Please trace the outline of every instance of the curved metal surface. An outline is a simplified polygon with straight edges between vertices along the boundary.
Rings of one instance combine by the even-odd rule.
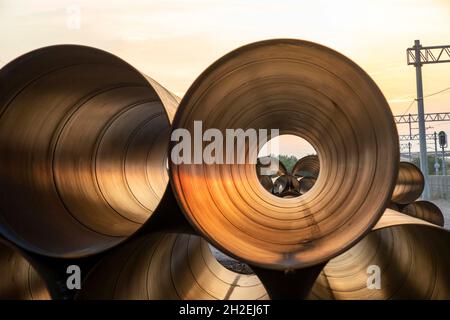
[[[7,242],[0,239],[0,300],[48,300],[52,298],[45,282],[32,265],[19,250]]]
[[[308,192],[315,184],[317,180],[315,178],[311,178],[305,177],[299,179],[299,191],[301,195],[302,195]]]
[[[63,257],[78,257],[100,252],[117,244],[136,231],[152,214],[159,203],[168,182],[166,159],[170,130],[170,123],[179,99],[151,79],[145,77],[127,63],[113,55],[97,49],[74,45],[59,45],[39,49],[19,57],[0,70],[0,172],[2,179],[0,186],[0,232],[10,240],[31,251],[48,256]]]
[[[263,175],[258,177],[259,181],[264,188],[266,190],[271,193],[275,192],[274,191],[274,183],[270,177],[268,176]]]
[[[283,175],[287,175],[287,170],[282,162],[275,158],[270,156],[266,156],[257,158],[256,171],[259,181],[263,188],[271,193],[275,192],[273,191],[274,183],[273,179],[275,179]]]
[[[296,164],[294,166],[292,170],[292,175],[297,177],[298,178],[302,177],[311,178],[317,179],[319,175],[320,169],[320,164],[319,157],[316,155],[308,155],[298,160]]]
[[[407,204],[412,202],[419,198],[423,191],[424,187],[424,178],[419,168],[417,168],[414,164],[407,162],[400,162],[398,175],[396,184],[392,196],[392,202],[399,204]]]
[[[256,170],[258,176],[270,176],[271,178],[275,178],[284,175],[288,174],[287,170],[283,163],[276,158],[270,156],[266,156],[264,157],[260,157],[257,159]],[[263,170],[264,168],[265,170],[264,174],[262,174]]]
[[[279,198],[269,194],[260,184],[253,164],[178,165],[170,163],[171,184],[186,215],[199,232],[223,252],[253,265],[275,269],[302,268],[320,263],[343,252],[364,236],[381,216],[391,196],[394,185],[393,177],[397,176],[399,154],[396,128],[388,104],[379,89],[366,73],[350,60],[331,49],[307,41],[279,39],[254,43],[240,48],[221,58],[200,75],[185,95],[175,116],[173,129],[186,128],[193,134],[193,120],[202,120],[203,129],[216,128],[224,133],[226,129],[280,129],[279,133],[297,135],[308,141],[318,153],[321,173],[313,189],[301,197]],[[250,149],[247,143],[245,151],[248,156],[257,159],[258,147]]]
[[[290,175],[282,175],[275,180],[273,188],[274,192],[274,194],[278,196],[283,198],[294,197],[300,196],[300,184],[298,180],[294,177]]]
[[[424,220],[442,227],[444,226],[444,217],[441,210],[436,205],[431,202],[427,201],[416,201],[404,207],[401,211],[403,213],[411,216],[417,218]]]
[[[324,267],[313,288],[310,297],[314,299],[450,299],[450,256],[448,252],[450,244],[450,231],[424,221],[388,209],[373,230],[362,240],[348,251],[333,259]],[[380,273],[380,289],[368,289],[367,284],[369,278],[373,273],[373,266],[378,266]]]
[[[206,241],[197,236],[171,233],[155,233],[132,241],[122,246],[106,256],[94,269],[83,283],[78,299],[133,299],[137,300],[158,299],[222,299],[243,299],[247,300],[262,299],[267,299],[267,295],[263,286],[255,275],[238,274],[223,267],[212,254],[210,247]]]

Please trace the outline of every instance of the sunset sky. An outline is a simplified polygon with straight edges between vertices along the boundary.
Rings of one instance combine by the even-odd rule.
[[[52,0],[27,1],[23,0],[0,0],[0,24],[1,36],[0,67],[19,55],[40,47],[56,44],[71,43],[93,46],[112,52],[155,79],[174,92],[182,96],[194,79],[209,65],[224,54],[244,44],[270,38],[299,38],[323,44],[341,52],[356,62],[369,73],[380,87],[389,102],[394,114],[403,114],[416,94],[414,67],[406,65],[406,48],[412,46],[415,39],[420,39],[423,45],[435,45],[450,44],[450,0],[384,0],[370,1],[356,0],[322,1],[318,0],[310,1],[223,0],[159,1],[74,0],[70,1]],[[424,93],[429,94],[450,87],[450,63],[424,66]],[[425,100],[426,112],[450,111],[450,90]],[[427,123],[429,132],[444,130],[450,132],[450,122]],[[407,126],[399,126],[399,132],[406,133]],[[417,113],[417,107],[414,103],[409,111]],[[414,149],[419,150],[416,142]]]

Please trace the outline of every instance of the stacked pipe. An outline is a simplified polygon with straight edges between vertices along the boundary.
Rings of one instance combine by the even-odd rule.
[[[88,258],[94,260],[75,298],[84,299],[230,299],[304,298],[312,294],[319,298],[330,298],[317,289],[331,265],[344,254],[373,242],[374,230],[393,230],[391,226],[381,228],[387,216],[380,218],[392,201],[401,205],[405,213],[435,221],[436,216],[430,206],[404,207],[411,199],[408,181],[396,186],[399,153],[396,127],[389,107],[382,93],[366,73],[349,59],[328,48],[307,41],[279,39],[250,44],[227,54],[205,70],[193,83],[182,100],[114,55],[89,47],[66,45],[42,48],[24,55],[11,62],[0,71],[0,232],[6,243],[3,255],[15,255],[14,259],[0,259],[0,267],[8,275],[0,280],[1,298],[50,298],[51,277],[39,281],[39,272],[48,259],[63,265]],[[274,195],[275,184],[259,176],[253,163],[175,163],[168,157],[176,144],[170,141],[171,132],[184,128],[194,136],[194,121],[202,121],[203,129],[279,129],[280,133],[301,136],[317,150],[320,166],[309,177],[301,167],[294,172],[295,179],[284,183],[289,192],[279,197]],[[226,269],[216,261],[210,250],[210,244],[231,257],[249,264],[257,275],[243,275]],[[422,253],[422,243],[413,227],[403,231],[392,237],[400,247],[405,246]],[[445,231],[415,218],[417,227],[422,223],[436,242],[435,253],[440,252],[449,241]],[[438,272],[434,279],[441,284],[426,298],[448,297],[448,280]],[[428,274],[446,266],[447,260],[438,256],[417,268]],[[261,147],[244,144],[246,159],[255,159]],[[273,170],[278,178],[287,174],[281,165]],[[403,276],[406,271],[400,268],[391,272]],[[390,256],[378,246],[373,252]],[[306,178],[313,179],[297,192]],[[20,260],[20,270],[10,263]],[[407,280],[419,287],[422,281]],[[356,292],[351,298],[366,298]],[[229,146],[224,146],[224,154],[230,153]]]
[[[424,186],[423,176],[419,169],[411,163],[401,162],[396,186],[392,198],[394,210],[388,208],[370,233],[361,241],[349,250],[328,262],[319,276],[310,294],[310,299],[450,299],[450,276],[448,272],[450,268],[450,255],[448,255],[448,246],[450,242],[450,231],[443,228],[444,220],[442,213],[438,207],[429,201],[415,201],[422,193]],[[379,273],[379,283],[375,288],[367,283],[368,275],[373,272]]]
[[[50,292],[45,281],[34,267],[29,259],[21,250],[9,243],[0,239],[0,272],[1,276],[0,293],[0,299],[12,299],[17,300],[28,299],[47,300],[51,298]]]

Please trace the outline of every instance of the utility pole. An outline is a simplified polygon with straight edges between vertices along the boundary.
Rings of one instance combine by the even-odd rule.
[[[434,136],[435,152],[435,162],[434,166],[435,170],[435,175],[437,176],[439,173],[439,169],[438,156],[437,139],[437,134],[438,133],[434,132]]]
[[[410,141],[408,142],[409,156],[409,161],[412,162],[411,147],[412,132],[411,125],[411,114],[408,114],[409,133],[409,135]]]
[[[415,40],[414,50],[415,52],[415,57],[416,79],[418,111],[419,137],[420,149],[420,166],[425,182],[424,190],[422,196],[423,200],[428,200],[430,197],[428,180],[428,168],[427,149],[425,136],[426,134],[424,112],[423,90],[422,75],[422,65],[420,57],[420,53],[421,45],[419,40]]]
[[[424,200],[428,200],[430,196],[428,178],[428,165],[426,141],[425,116],[424,115],[423,87],[422,80],[422,65],[426,64],[446,62],[450,62],[450,45],[442,46],[438,46],[422,47],[419,40],[415,40],[413,48],[407,48],[407,65],[414,65],[416,69],[416,83],[417,91],[418,113],[420,152],[420,165],[425,181],[425,185],[422,197]]]

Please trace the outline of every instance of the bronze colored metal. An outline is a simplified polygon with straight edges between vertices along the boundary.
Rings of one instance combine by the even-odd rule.
[[[419,168],[417,168],[414,164],[407,162],[400,162],[398,176],[396,185],[392,195],[392,202],[399,204],[407,204],[412,202],[419,198],[423,191],[424,187],[424,178]]]
[[[35,50],[16,59],[0,70],[0,167],[2,180],[0,186],[0,231],[6,238],[33,252],[54,257],[79,257],[97,253],[118,244],[139,229],[155,211],[168,184],[166,161],[171,119],[180,100],[150,78],[144,76],[131,66],[112,54],[93,48],[74,45],[60,45]]]
[[[0,300],[47,300],[51,299],[50,293],[43,279],[19,249],[16,248],[12,245],[0,239]]]
[[[191,235],[170,233],[155,233],[134,240],[116,249],[102,260],[87,277],[78,296],[79,299],[131,299],[135,300],[160,299],[219,299],[223,300],[234,299],[267,299],[267,294],[263,286],[255,275],[246,275],[236,273],[227,269],[219,263],[213,255],[207,242],[199,237]]]
[[[274,184],[273,180],[283,175],[287,175],[287,171],[285,167],[282,162],[275,158],[268,156],[264,156],[266,157],[261,157],[257,159],[256,170],[258,178],[260,183],[265,189],[271,193],[275,192],[273,191]]]
[[[272,178],[276,178],[280,176],[288,174],[287,170],[283,163],[277,159],[273,157],[267,156],[263,157],[261,157],[257,159],[256,169],[257,171],[257,175],[259,176],[263,175],[262,170],[264,167],[266,175],[265,173],[264,175],[266,176],[270,176]]]
[[[333,259],[324,268],[313,287],[310,297],[317,299],[450,299],[450,256],[448,252],[450,244],[450,234],[448,230],[422,220],[408,216],[392,210],[388,208],[383,216],[374,228],[367,236],[348,251]],[[368,285],[374,284],[370,277],[375,272],[379,272],[381,282],[379,288],[368,289]]]
[[[273,190],[274,184],[271,178],[268,176],[263,175],[258,177],[259,181],[264,188],[265,189],[270,192],[273,193]]]
[[[294,166],[292,170],[292,175],[296,176],[297,177],[304,177],[317,179],[319,175],[320,169],[320,164],[319,159],[317,155],[308,155],[298,160],[296,164]]]
[[[424,220],[442,227],[444,226],[444,218],[441,210],[436,205],[431,202],[427,201],[416,201],[404,207],[401,212],[410,216]]]
[[[273,189],[275,195],[286,198],[289,197],[295,197],[300,196],[300,184],[296,178],[290,175],[284,175],[279,177],[275,180]]]
[[[299,186],[300,194],[304,194],[310,190],[313,187],[317,180],[315,178],[311,178],[305,177],[299,179]]]
[[[320,161],[320,174],[314,188],[301,197],[280,198],[270,194],[259,183],[254,164],[170,164],[171,182],[177,198],[186,215],[198,231],[223,252],[255,266],[281,270],[303,268],[323,262],[347,250],[365,235],[382,215],[390,199],[395,182],[392,178],[397,176],[399,154],[396,129],[390,109],[380,90],[365,72],[349,59],[328,48],[307,41],[279,39],[250,44],[229,53],[210,66],[191,86],[181,102],[173,123],[173,129],[186,128],[193,134],[194,120],[202,120],[203,131],[214,127],[225,133],[225,129],[280,129],[279,133],[296,135],[305,139],[317,150]],[[256,159],[259,149],[245,144],[245,151],[249,158]]]
[[[401,212],[400,205],[396,204],[391,202],[387,207],[387,208],[397,211]]]

